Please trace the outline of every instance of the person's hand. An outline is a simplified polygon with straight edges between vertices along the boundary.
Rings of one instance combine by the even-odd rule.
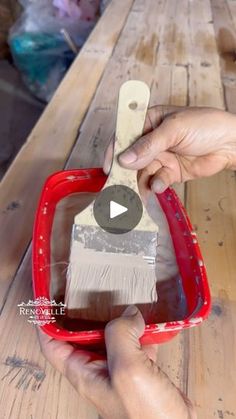
[[[144,331],[144,320],[139,310],[134,306],[129,306],[121,317],[108,323],[105,330],[105,338],[107,354],[107,359],[103,358],[97,359],[94,353],[77,349],[68,343],[55,340],[51,338],[38,329],[39,336],[42,352],[52,365],[65,375],[80,395],[94,404],[100,414],[105,419],[196,419],[196,417],[190,402],[174,385],[155,363],[156,353],[155,348],[147,346],[141,347],[139,340]]]
[[[224,169],[236,169],[236,116],[227,112],[212,108],[187,108],[177,107],[155,106],[148,110],[144,132],[144,135],[140,138],[127,150],[119,156],[119,161],[122,166],[127,168],[136,170],[143,169],[141,173],[141,182],[148,190],[149,186],[155,193],[162,193],[170,185],[176,182],[183,182],[200,177],[204,177],[212,175]]]

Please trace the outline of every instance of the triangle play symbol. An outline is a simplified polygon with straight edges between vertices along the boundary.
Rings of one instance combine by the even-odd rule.
[[[122,205],[121,205],[114,201],[110,201],[110,219],[112,219],[128,211],[128,208]]]

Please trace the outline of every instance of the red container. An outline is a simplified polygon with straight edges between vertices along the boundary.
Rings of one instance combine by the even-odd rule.
[[[141,339],[142,344],[162,343],[174,337],[182,329],[192,327],[202,322],[207,316],[210,310],[210,295],[205,267],[196,237],[184,208],[173,189],[168,188],[164,193],[157,196],[168,222],[184,291],[189,315],[181,320],[146,325],[145,332]],[[95,193],[100,191],[104,185],[107,178],[101,169],[77,169],[55,173],[47,179],[42,192],[36,215],[33,236],[33,286],[35,299],[42,297],[50,300],[49,288],[50,282],[50,240],[55,209],[58,202],[70,194],[79,193]],[[61,340],[75,342],[81,345],[92,345],[104,342],[104,330],[70,331],[63,328],[55,322],[41,326],[44,332],[56,339]]]

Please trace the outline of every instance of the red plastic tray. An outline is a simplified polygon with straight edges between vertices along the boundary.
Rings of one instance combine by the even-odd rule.
[[[145,332],[141,339],[142,344],[162,343],[172,338],[182,329],[192,327],[202,322],[207,316],[210,310],[210,295],[205,267],[196,237],[186,213],[174,190],[168,188],[164,193],[157,196],[168,222],[184,291],[185,292],[189,316],[181,320],[146,325]],[[80,192],[95,193],[100,191],[104,185],[107,178],[101,169],[78,169],[58,172],[48,178],[43,188],[36,215],[33,236],[33,286],[35,299],[42,297],[50,300],[49,290],[50,286],[50,240],[53,220],[56,206],[60,200],[71,194]],[[66,330],[56,323],[51,323],[41,326],[44,331],[55,339],[74,342],[83,345],[92,345],[104,342],[104,330],[72,331]]]

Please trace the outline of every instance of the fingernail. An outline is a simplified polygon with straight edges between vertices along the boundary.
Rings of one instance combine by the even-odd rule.
[[[131,305],[129,306],[128,306],[122,314],[123,317],[131,317],[136,315],[138,311],[138,309],[135,305]]]
[[[155,179],[151,184],[151,190],[152,188],[153,192],[158,193],[163,193],[167,188],[167,187],[161,179]]]
[[[137,156],[135,152],[131,150],[128,150],[126,151],[119,156],[119,160],[121,163],[128,164],[133,163],[137,160]]]

